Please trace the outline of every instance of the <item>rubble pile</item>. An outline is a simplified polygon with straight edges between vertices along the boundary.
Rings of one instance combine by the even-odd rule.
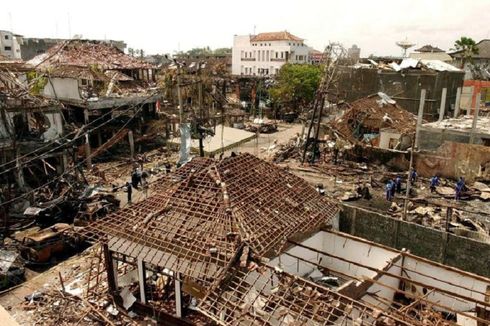
[[[272,133],[277,132],[277,124],[273,122],[266,122],[262,123],[252,123],[248,124],[245,126],[245,130],[250,132],[257,133],[269,134]]]
[[[33,325],[84,325],[88,326],[97,325],[138,325],[138,319],[143,319],[135,316],[130,316],[123,311],[118,309],[111,301],[107,300],[100,302],[88,301],[79,296],[73,295],[64,291],[51,289],[45,292],[37,292],[25,297],[26,301],[23,305],[23,310],[32,311],[30,323]]]
[[[397,105],[396,102],[383,93],[379,93],[375,95],[355,101],[349,105],[349,108],[345,110],[341,116],[330,122],[330,127],[348,141],[353,144],[360,142],[370,143],[375,145],[379,143],[379,134],[381,129],[386,128],[393,129],[402,134],[414,134],[416,126],[416,116]]]

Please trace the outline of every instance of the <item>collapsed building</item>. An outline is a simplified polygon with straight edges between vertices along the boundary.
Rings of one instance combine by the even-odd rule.
[[[410,112],[416,114],[420,103],[420,91],[424,88],[427,92],[425,103],[424,118],[430,121],[437,119],[442,105],[446,114],[455,110],[452,106],[457,97],[458,89],[463,88],[464,71],[439,60],[422,60],[408,58],[401,60],[366,60],[353,66],[340,67],[341,75],[338,88],[342,91],[341,97],[350,102],[360,99],[380,91],[385,93],[395,100],[403,107]]]
[[[55,99],[63,103],[65,107],[65,118],[80,127],[97,120],[95,131],[87,135],[89,147],[99,147],[107,143],[111,145],[123,139],[128,133],[137,131],[139,136],[144,134],[144,123],[156,117],[156,109],[160,96],[156,86],[157,67],[151,64],[125,54],[114,45],[102,42],[83,40],[67,40],[52,47],[45,53],[41,54],[28,61],[36,70],[40,77],[41,94],[49,98]],[[132,134],[128,136],[130,144],[133,140]]]
[[[383,93],[378,93],[378,95],[373,95],[350,103],[342,114],[329,123],[330,127],[351,144],[363,143],[386,149],[392,149],[405,150],[411,146],[414,139],[416,123],[417,117],[400,106],[393,100]]]
[[[337,206],[319,194],[302,179],[248,154],[239,154],[217,161],[210,159],[196,158],[159,182],[160,190],[146,200],[116,212],[88,227],[86,235],[102,243],[108,291],[123,308],[151,313],[169,324],[188,324],[187,314],[196,310],[218,325],[333,325],[449,325],[464,321],[470,325],[488,325],[490,280],[411,255],[407,250],[397,251],[357,238],[333,231],[338,213]],[[96,287],[101,278],[93,274],[87,287]]]
[[[19,60],[0,60],[0,162],[3,168],[0,177],[3,185],[11,184],[23,189],[26,185],[25,181],[27,177],[33,181],[28,186],[32,187],[40,185],[57,173],[64,171],[67,167],[66,157],[64,152],[53,143],[58,140],[64,135],[64,121],[62,113],[62,107],[59,102],[37,95],[36,90],[36,82],[31,73],[32,67]],[[27,158],[28,154],[39,151],[41,147],[44,151],[43,155],[32,158]]]

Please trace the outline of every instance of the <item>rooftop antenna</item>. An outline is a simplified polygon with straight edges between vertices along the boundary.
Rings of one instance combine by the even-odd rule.
[[[403,49],[403,57],[407,57],[407,49],[414,46],[415,44],[416,43],[409,42],[407,38],[406,37],[404,41],[402,41],[396,42],[396,45]]]

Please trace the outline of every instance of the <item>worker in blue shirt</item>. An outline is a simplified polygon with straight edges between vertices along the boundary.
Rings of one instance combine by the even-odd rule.
[[[439,186],[440,180],[438,175],[434,175],[430,180],[430,189],[431,193],[434,193],[436,191],[436,187]]]
[[[455,191],[455,199],[457,200],[461,199],[461,194],[465,187],[465,184],[464,177],[460,177],[460,178],[456,184]]]
[[[386,185],[385,187],[386,193],[386,199],[389,201],[393,200],[392,199],[392,194],[393,184],[392,180],[389,180]]]
[[[401,178],[398,174],[395,179],[396,192],[401,193]]]
[[[410,181],[412,184],[415,183],[418,175],[417,176],[417,172],[415,168],[413,168],[410,174]]]

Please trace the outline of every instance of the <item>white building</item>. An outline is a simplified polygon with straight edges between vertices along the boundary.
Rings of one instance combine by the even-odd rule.
[[[242,35],[244,36],[235,35],[232,53],[232,74],[237,75],[260,76],[273,75],[277,74],[282,65],[286,63],[308,63],[309,47],[305,44],[303,39],[293,35],[286,31],[280,32],[260,33],[257,35]]]
[[[21,59],[21,52],[20,47],[19,40],[22,40],[20,35],[16,35],[9,31],[0,30],[0,55],[13,59]]]

